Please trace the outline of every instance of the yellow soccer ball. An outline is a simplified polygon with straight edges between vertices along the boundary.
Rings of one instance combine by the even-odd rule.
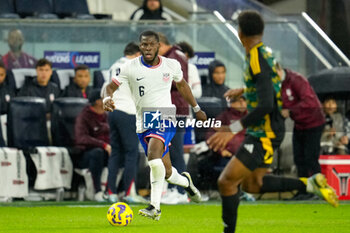
[[[123,202],[117,202],[110,206],[107,212],[107,218],[109,222],[112,226],[126,226],[130,224],[133,218],[133,212],[129,205]]]

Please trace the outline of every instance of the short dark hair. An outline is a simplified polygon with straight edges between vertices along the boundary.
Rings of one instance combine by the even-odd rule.
[[[141,41],[141,39],[143,36],[146,37],[150,36],[154,36],[157,42],[159,42],[159,37],[157,33],[153,31],[149,30],[147,31],[145,31],[141,33],[139,37],[139,41]]]
[[[75,73],[80,70],[89,70],[89,67],[88,66],[84,64],[79,64],[81,65],[77,65],[74,69]]]
[[[177,44],[181,49],[183,52],[188,54],[189,58],[195,57],[194,56],[194,51],[192,46],[188,43],[184,41],[182,41]]]
[[[41,67],[47,65],[49,65],[51,69],[52,67],[52,63],[48,60],[46,58],[42,58],[38,60],[36,64],[35,68]]]
[[[249,10],[245,10],[240,13],[238,17],[238,24],[241,31],[245,36],[249,36],[262,35],[264,30],[264,21],[262,17],[257,11]]]
[[[2,60],[0,60],[0,68],[2,68],[6,70],[6,68]]]
[[[134,42],[131,42],[127,44],[124,50],[124,55],[133,55],[137,53],[138,52],[140,52],[140,49],[138,45]]]
[[[166,45],[170,45],[170,43],[166,35],[160,32],[158,32],[159,40],[159,42],[161,42],[165,44]]]

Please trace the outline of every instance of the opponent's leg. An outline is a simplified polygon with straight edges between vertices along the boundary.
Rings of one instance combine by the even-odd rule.
[[[222,217],[224,225],[224,233],[234,233],[236,225],[237,217],[237,211],[239,203],[239,191],[238,187],[245,177],[250,176],[251,172],[240,160],[234,157],[229,162],[224,169],[220,176],[218,180],[218,185],[222,200]]]

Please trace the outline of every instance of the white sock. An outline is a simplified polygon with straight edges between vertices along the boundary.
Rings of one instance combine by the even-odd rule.
[[[173,184],[178,185],[185,188],[189,186],[189,182],[187,178],[179,174],[176,168],[172,167],[172,172],[171,176],[167,179],[165,180],[169,183]]]
[[[160,210],[160,203],[163,186],[166,171],[163,163],[161,159],[155,159],[148,161],[148,163],[150,167],[150,171],[151,191],[151,200],[150,204],[154,206],[157,210]]]

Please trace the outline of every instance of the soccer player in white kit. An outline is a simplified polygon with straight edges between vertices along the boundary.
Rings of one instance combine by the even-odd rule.
[[[200,121],[207,120],[206,114],[201,110],[192,94],[191,90],[187,83],[183,78],[180,64],[176,60],[158,56],[159,44],[159,38],[157,33],[152,31],[146,31],[140,34],[140,48],[142,56],[129,61],[119,69],[118,68],[112,76],[112,82],[107,86],[103,102],[105,111],[113,111],[115,108],[112,96],[120,85],[128,85],[131,91],[132,96],[136,106],[136,122],[138,136],[148,158],[148,163],[150,167],[151,193],[151,197],[150,204],[147,208],[139,210],[140,215],[156,220],[159,220],[161,214],[160,207],[160,202],[164,179],[165,178],[167,182],[184,187],[191,199],[196,202],[201,202],[201,197],[200,192],[193,184],[189,173],[184,172],[180,175],[174,167],[172,167],[169,155],[169,148],[170,142],[176,131],[176,127],[170,123],[175,117],[176,107],[172,104],[170,91],[172,82],[174,80],[179,91],[184,98],[192,107],[196,115],[196,119]],[[151,122],[155,119],[159,119],[161,115],[168,114],[166,119],[162,119],[164,124],[159,128],[149,128],[145,127],[144,117],[150,113],[153,115]],[[146,112],[145,109],[152,109],[154,112]]]

